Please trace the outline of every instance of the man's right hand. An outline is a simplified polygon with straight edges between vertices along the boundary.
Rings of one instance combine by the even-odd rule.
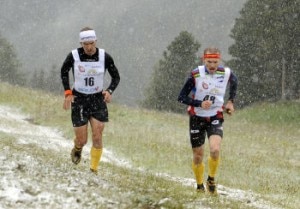
[[[212,101],[208,100],[204,100],[206,101],[202,101],[201,106],[202,108],[206,110],[210,108],[212,104]]]
[[[64,100],[63,107],[64,110],[66,110],[70,109],[71,105],[72,101],[73,103],[74,97],[73,95],[67,95]]]

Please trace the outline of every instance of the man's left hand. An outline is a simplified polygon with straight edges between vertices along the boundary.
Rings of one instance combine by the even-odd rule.
[[[226,105],[225,107],[226,113],[228,113],[229,115],[233,115],[231,114],[235,111],[234,110],[233,102],[229,100]]]
[[[112,95],[107,91],[103,91],[102,94],[104,98],[104,100],[107,104],[108,103],[111,101]]]

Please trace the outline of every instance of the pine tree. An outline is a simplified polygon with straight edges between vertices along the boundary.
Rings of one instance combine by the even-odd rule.
[[[152,79],[145,93],[146,97],[142,104],[144,107],[154,109],[165,111],[179,112],[183,112],[183,107],[177,102],[177,98],[180,90],[184,82],[188,72],[189,72],[197,66],[197,58],[196,54],[200,48],[200,44],[196,41],[192,35],[186,31],[182,31],[175,39],[167,48],[167,50],[163,52],[163,57],[154,68],[154,72],[152,75]]]
[[[17,56],[13,47],[6,39],[0,36],[0,80],[6,82],[13,84],[24,85],[26,81],[24,74],[22,74],[19,70],[20,64],[17,58]]]
[[[235,71],[239,79],[239,91],[237,100],[240,106],[244,106],[261,100],[276,101],[282,99],[299,99],[300,95],[299,89],[300,65],[300,23],[300,0],[249,0],[241,11],[240,16],[236,21],[234,27],[231,32],[231,37],[236,41],[229,49],[229,53],[234,57],[227,64]]]

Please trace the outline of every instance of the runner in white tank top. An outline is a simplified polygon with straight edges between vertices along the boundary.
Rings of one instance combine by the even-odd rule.
[[[71,107],[71,116],[75,135],[74,146],[71,152],[71,159],[74,164],[80,163],[82,150],[88,139],[88,123],[90,123],[92,131],[92,147],[90,153],[90,170],[96,174],[98,170],[98,165],[100,161],[103,149],[102,134],[104,130],[105,122],[108,122],[108,112],[107,105],[111,100],[113,92],[119,84],[120,78],[118,70],[111,56],[102,49],[96,47],[97,38],[94,30],[88,27],[81,29],[79,36],[79,40],[81,47],[76,49],[69,53],[64,62],[61,69],[61,77],[65,92],[65,98],[63,108],[66,110]],[[104,77],[106,70],[110,75],[111,81],[108,87],[104,90]],[[72,70],[74,81],[72,89],[70,86],[70,82],[69,71]]]
[[[190,140],[193,152],[193,156],[192,169],[195,175],[197,186],[197,191],[205,192],[205,188],[203,183],[204,167],[203,159],[204,157],[204,145],[206,136],[208,137],[210,149],[210,154],[208,161],[209,173],[206,184],[206,190],[212,194],[217,194],[217,190],[215,181],[215,177],[220,159],[220,146],[223,135],[223,110],[225,109],[228,114],[233,114],[234,110],[233,103],[236,95],[237,85],[237,79],[230,69],[220,66],[221,57],[219,48],[208,48],[204,50],[203,60],[204,65],[200,66],[193,70],[183,87],[178,97],[178,101],[184,104],[188,105],[188,111],[190,119],[189,129],[190,131]],[[229,83],[229,99],[224,107],[224,100],[226,89]]]

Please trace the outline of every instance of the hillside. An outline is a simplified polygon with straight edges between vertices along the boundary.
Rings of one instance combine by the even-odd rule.
[[[199,195],[195,192],[193,176],[191,170],[191,153],[187,130],[187,116],[130,108],[113,103],[109,105],[111,119],[106,128],[104,138],[105,149],[98,177],[88,172],[89,143],[84,151],[84,161],[76,167],[71,163],[69,153],[72,146],[73,135],[70,120],[70,112],[62,111],[62,98],[39,92],[10,86],[6,84],[0,84],[0,136],[1,140],[0,165],[1,180],[0,189],[0,208],[149,208],[225,208],[287,208],[296,209],[299,204],[299,145],[299,120],[300,110],[299,101],[273,104],[259,104],[236,112],[233,117],[226,117],[224,139],[222,147],[222,161],[218,178],[220,196]]]

